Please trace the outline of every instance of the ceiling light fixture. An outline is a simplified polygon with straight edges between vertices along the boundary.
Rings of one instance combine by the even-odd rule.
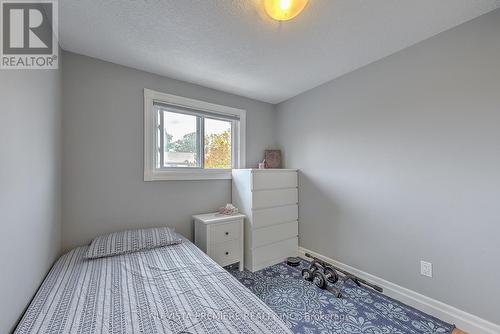
[[[276,20],[283,21],[289,20],[297,16],[304,8],[307,4],[309,0],[264,0],[265,9],[268,15],[272,18]]]

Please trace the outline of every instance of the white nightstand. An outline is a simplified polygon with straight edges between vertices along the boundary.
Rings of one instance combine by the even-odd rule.
[[[239,262],[239,270],[242,271],[244,267],[243,258],[243,230],[243,224],[245,215],[240,214],[228,216],[216,213],[208,213],[210,214],[195,215],[193,218],[195,226],[195,245],[202,250],[221,266],[226,266]]]

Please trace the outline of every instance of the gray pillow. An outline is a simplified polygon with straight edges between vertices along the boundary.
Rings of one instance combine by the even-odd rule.
[[[182,239],[178,236],[172,228],[164,227],[157,227],[159,228],[154,228],[131,230],[122,231],[98,236],[92,241],[86,253],[85,258],[90,259],[105,257],[128,253],[181,243]]]

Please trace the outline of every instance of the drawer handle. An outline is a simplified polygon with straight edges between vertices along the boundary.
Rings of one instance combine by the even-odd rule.
[[[229,232],[225,232],[226,237],[228,234],[229,236]]]
[[[225,252],[225,255],[229,255],[229,252]]]

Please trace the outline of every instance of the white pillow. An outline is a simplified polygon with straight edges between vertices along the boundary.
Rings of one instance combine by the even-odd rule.
[[[155,228],[129,230],[102,235],[95,237],[91,243],[86,253],[85,258],[90,259],[105,257],[134,252],[142,250],[182,243],[182,239],[175,233],[174,229],[166,227]]]

